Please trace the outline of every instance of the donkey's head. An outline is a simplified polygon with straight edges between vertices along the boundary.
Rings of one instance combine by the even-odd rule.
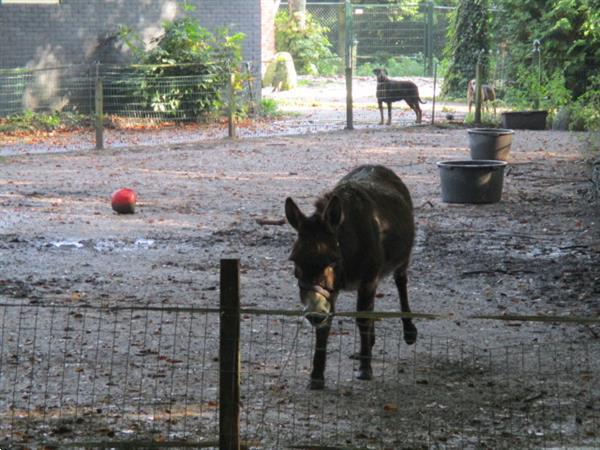
[[[330,320],[330,315],[333,311],[336,296],[341,284],[342,269],[341,265],[342,257],[337,237],[338,228],[343,220],[342,208],[339,198],[334,195],[329,198],[323,210],[308,217],[304,215],[291,198],[287,198],[285,204],[285,211],[288,222],[299,233],[289,259],[295,263],[295,276],[298,281],[301,302],[305,307],[306,317],[313,326],[325,326]]]

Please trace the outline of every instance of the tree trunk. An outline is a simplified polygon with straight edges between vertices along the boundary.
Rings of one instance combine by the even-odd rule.
[[[289,0],[288,5],[289,14],[297,23],[300,30],[306,29],[306,0]]]

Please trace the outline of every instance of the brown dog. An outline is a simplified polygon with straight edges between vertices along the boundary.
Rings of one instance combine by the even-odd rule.
[[[377,86],[376,95],[381,119],[379,124],[384,124],[383,102],[387,103],[388,113],[388,119],[387,124],[391,125],[391,118],[392,102],[404,100],[408,105],[416,114],[416,123],[421,123],[422,117],[422,112],[419,103],[427,103],[420,99],[418,88],[412,81],[405,81],[393,80],[388,77],[384,68],[378,68],[373,71],[377,78]]]
[[[494,101],[496,100],[496,96],[495,91],[493,87],[487,84],[482,84],[481,87],[481,94],[480,92],[482,106],[483,104],[487,110],[488,106],[487,106],[486,102],[491,102],[493,107],[494,115],[496,115],[496,107]],[[467,91],[468,111],[470,114],[472,105],[475,101],[476,80],[473,79],[468,82]]]

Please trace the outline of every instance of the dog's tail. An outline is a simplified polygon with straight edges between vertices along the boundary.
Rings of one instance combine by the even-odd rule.
[[[426,104],[427,102],[421,99],[419,98],[421,97],[418,97],[418,101],[423,104]]]

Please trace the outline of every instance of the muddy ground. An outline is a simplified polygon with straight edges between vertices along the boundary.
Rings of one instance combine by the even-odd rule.
[[[445,320],[417,320],[421,342],[412,354],[400,341],[398,321],[377,325],[384,330],[373,384],[353,382],[344,354],[352,352],[354,329],[350,319],[338,319],[324,400],[305,398],[312,332],[297,322],[244,319],[256,341],[244,360],[261,373],[244,377],[249,398],[261,400],[245,407],[249,433],[269,448],[279,448],[284,435],[273,431],[295,422],[291,440],[385,448],[425,448],[441,442],[447,448],[511,448],[525,441],[511,440],[511,432],[543,440],[544,432],[524,426],[520,416],[510,415],[510,427],[498,426],[510,409],[502,394],[487,398],[495,376],[501,373],[506,397],[513,392],[521,412],[538,402],[540,408],[553,408],[558,398],[569,416],[560,420],[580,425],[563,432],[563,440],[529,441],[523,446],[575,442],[591,445],[600,421],[599,391],[600,325],[596,324],[468,319],[474,315],[538,315],[595,318],[600,317],[600,216],[590,176],[588,136],[580,133],[516,130],[500,203],[485,205],[446,204],[441,201],[437,160],[469,158],[467,129],[452,127],[380,127],[371,124],[355,130],[158,145],[45,153],[6,149],[0,161],[0,303],[34,307],[47,305],[86,306],[218,306],[219,258],[240,257],[243,307],[300,309],[288,255],[295,236],[290,226],[273,224],[282,219],[284,198],[291,195],[307,213],[318,196],[359,163],[383,164],[398,172],[412,192],[418,233],[409,275],[409,297],[413,311],[444,316]],[[34,378],[32,366],[15,364],[12,351],[26,340],[35,361],[37,339],[42,343],[50,318],[40,319],[40,333],[32,337],[14,327],[27,322],[30,311],[5,312],[2,321],[4,367],[21,367],[3,378],[0,399],[4,416],[11,416],[17,392],[28,391],[26,406],[38,406],[30,384],[15,389],[16,380]],[[503,346],[522,349],[515,359],[555,360],[551,371],[520,362],[514,372],[508,351],[496,351],[500,364],[490,358],[485,375],[478,356],[465,365],[462,344],[485,351]],[[119,187],[132,187],[139,195],[135,215],[118,215],[110,209],[110,194]],[[375,308],[379,311],[398,311],[398,300],[392,280],[380,284]],[[554,395],[544,404],[548,388],[526,387],[546,377],[556,380],[559,373],[564,396]],[[115,331],[136,322],[133,333],[147,333],[140,316],[113,318]],[[113,342],[110,374],[93,375],[110,387],[124,374],[111,368],[117,351]],[[399,410],[398,390],[387,381],[402,378],[410,401]],[[368,413],[373,423],[352,415],[367,395],[374,403]],[[217,326],[205,332],[204,347],[208,338],[214,375]],[[317,413],[297,413],[294,404],[309,401],[321,402]],[[353,310],[354,294],[346,293],[337,301],[340,311]],[[320,418],[330,415],[339,421],[333,431],[319,424]],[[107,400],[115,408],[128,398],[125,389]],[[498,434],[481,444],[481,433],[495,425]],[[125,439],[140,430],[123,425],[117,435]],[[95,330],[102,323],[102,314],[80,326]],[[106,349],[96,342],[95,368]],[[80,353],[78,365],[86,359],[81,342],[71,353]],[[491,404],[500,404],[492,417],[481,412]],[[539,427],[555,430],[555,416]],[[216,392],[214,383],[202,395],[213,399]],[[458,385],[474,390],[453,396]],[[214,426],[214,399],[207,406]],[[411,431],[409,438],[399,436],[399,429]],[[78,385],[83,370],[72,372]],[[419,408],[440,412],[426,416]],[[144,349],[138,356],[157,355]],[[292,373],[283,382],[283,369]],[[326,441],[332,433],[340,439]]]
[[[328,189],[351,168],[363,163],[382,163],[392,168],[405,180],[413,196],[418,233],[411,271],[411,296],[414,310],[459,316],[496,313],[598,315],[598,220],[583,136],[572,133],[516,131],[501,203],[486,205],[442,204],[436,161],[469,157],[466,130],[424,127],[337,132],[304,136],[202,143],[2,158],[1,171],[2,294],[7,297],[47,301],[48,295],[79,295],[89,303],[186,304],[209,307],[204,291],[216,284],[219,258],[238,254],[244,271],[243,290],[245,301],[264,307],[295,307],[295,295],[287,256],[295,235],[289,226],[260,225],[260,219],[283,219],[283,200],[290,195],[308,212],[317,195]],[[135,189],[139,195],[136,215],[118,215],[110,209],[110,193],[123,185]],[[395,309],[397,303],[390,283],[382,283],[379,309]],[[593,327],[584,327],[572,336],[594,337]],[[264,296],[264,281],[272,286]]]

